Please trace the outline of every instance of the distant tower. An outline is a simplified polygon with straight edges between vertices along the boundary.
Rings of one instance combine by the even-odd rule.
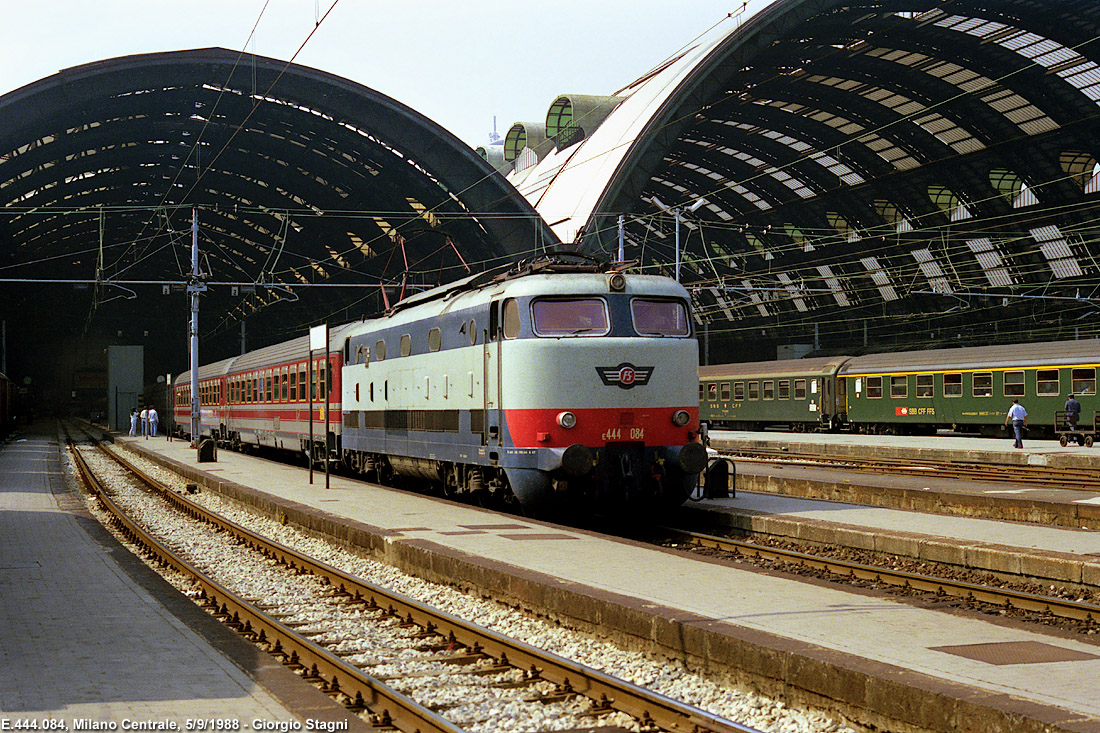
[[[500,137],[497,131],[497,119],[495,115],[493,117],[493,129],[489,136],[489,145],[503,145],[503,138]]]

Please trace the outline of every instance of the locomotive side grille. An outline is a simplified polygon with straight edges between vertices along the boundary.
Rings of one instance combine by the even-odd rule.
[[[344,414],[344,426],[350,429],[360,428],[359,416],[362,416],[362,429],[383,429],[389,431],[401,431],[448,432],[457,433],[459,429],[459,410],[417,410],[411,411],[391,410],[380,411],[352,411]],[[472,411],[471,416],[472,423],[481,422],[482,411]],[[478,433],[479,427],[473,426],[471,432]]]

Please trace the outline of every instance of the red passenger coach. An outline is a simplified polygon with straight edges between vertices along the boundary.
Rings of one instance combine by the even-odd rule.
[[[330,329],[330,353],[327,364],[324,355],[316,351],[310,359],[308,336],[201,367],[198,372],[200,397],[200,434],[214,436],[221,444],[237,449],[260,446],[306,452],[310,446],[310,401],[313,405],[312,417],[313,453],[324,456],[326,442],[331,450],[338,445],[341,428],[341,404],[342,333],[348,326]],[[178,433],[190,437],[190,372],[185,372],[175,379],[174,415]],[[328,425],[326,441],[326,414]]]

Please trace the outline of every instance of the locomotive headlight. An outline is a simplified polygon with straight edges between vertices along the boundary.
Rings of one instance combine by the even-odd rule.
[[[672,414],[672,421],[675,426],[680,427],[686,426],[690,420],[690,414],[685,410],[678,410]]]
[[[558,414],[556,419],[559,426],[565,429],[571,429],[576,425],[577,421],[576,415],[573,412],[565,411]]]

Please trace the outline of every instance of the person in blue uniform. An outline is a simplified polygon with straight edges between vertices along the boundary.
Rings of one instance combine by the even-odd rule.
[[[1079,401],[1075,399],[1074,393],[1070,393],[1064,407],[1066,414],[1066,420],[1070,431],[1076,431],[1080,416],[1081,410],[1081,405]],[[1075,436],[1079,445],[1084,445],[1084,440],[1083,436]]]
[[[1011,424],[1013,428],[1015,436],[1014,448],[1023,449],[1022,440],[1026,426],[1027,413],[1024,407],[1020,404],[1018,399],[1014,399],[1006,417],[1006,426]]]

